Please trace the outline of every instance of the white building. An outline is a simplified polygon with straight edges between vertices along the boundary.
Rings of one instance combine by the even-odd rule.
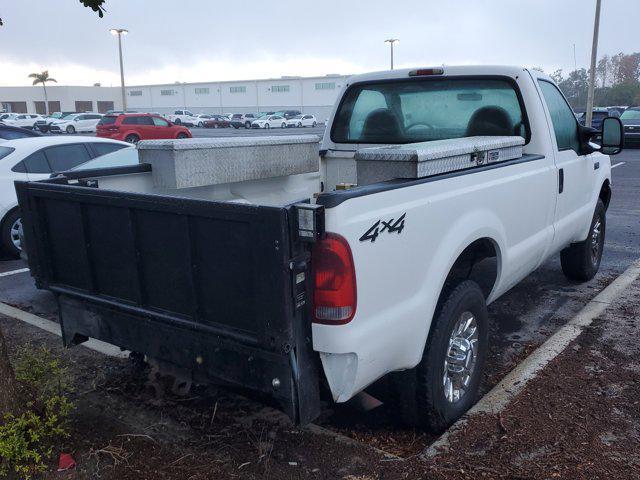
[[[314,115],[322,121],[326,118],[348,77],[340,75],[328,75],[316,77],[283,77],[275,79],[165,84],[161,85],[126,86],[127,109],[142,112],[172,113],[176,109],[187,109],[195,113],[241,113],[275,111],[285,109],[295,109]],[[111,109],[122,109],[120,87],[99,87],[47,86],[50,111],[97,111],[104,112]],[[41,86],[27,87],[0,87],[0,101],[3,110],[26,113],[44,113],[44,94]]]

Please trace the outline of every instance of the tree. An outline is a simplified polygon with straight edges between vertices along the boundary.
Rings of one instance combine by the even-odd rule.
[[[598,62],[596,68],[596,77],[601,83],[602,88],[605,88],[607,85],[608,75],[610,70],[611,64],[611,60],[609,55],[604,55]]]
[[[559,85],[564,80],[563,76],[563,72],[562,69],[559,69],[554,71],[554,72],[550,74],[550,77],[555,83]]]
[[[31,73],[28,77],[33,79],[33,85],[42,84],[44,92],[45,104],[45,111],[46,115],[49,115],[48,96],[47,98],[46,82],[52,82],[57,83],[57,80],[49,76],[48,69],[40,73]]]

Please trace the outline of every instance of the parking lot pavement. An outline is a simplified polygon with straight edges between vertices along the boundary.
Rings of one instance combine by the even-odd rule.
[[[491,346],[486,375],[482,387],[484,393],[491,388],[522,359],[571,318],[592,298],[640,256],[640,150],[628,150],[613,158],[613,194],[607,217],[606,242],[600,272],[592,281],[582,284],[570,282],[562,274],[558,255],[549,261],[488,308],[492,324]],[[318,422],[323,426],[367,444],[373,444],[382,449],[403,456],[421,452],[435,437],[399,426],[390,411],[384,407],[364,413],[352,403],[330,407]],[[0,300],[48,318],[56,318],[56,306],[50,293],[36,290],[28,272],[0,277]],[[0,271],[10,271],[24,267],[20,261],[0,261]],[[261,134],[265,131],[245,131],[241,129],[230,134]],[[214,134],[226,129],[213,129]]]

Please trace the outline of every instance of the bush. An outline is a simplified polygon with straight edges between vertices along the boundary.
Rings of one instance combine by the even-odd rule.
[[[27,479],[46,469],[46,461],[52,456],[54,444],[68,436],[67,418],[73,407],[67,396],[72,390],[66,378],[66,369],[59,360],[45,347],[38,348],[28,345],[19,352],[14,369],[25,400],[23,413],[6,415],[0,427],[0,476],[5,477],[12,473]]]

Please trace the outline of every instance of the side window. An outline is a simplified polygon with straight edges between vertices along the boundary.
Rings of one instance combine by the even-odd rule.
[[[150,116],[142,116],[140,117],[138,117],[138,124],[143,125],[154,125],[154,123]]]
[[[168,122],[166,120],[156,117],[151,117],[154,125],[157,126],[164,127],[168,126]]]
[[[545,81],[538,81],[546,103],[550,113],[558,147],[558,150],[565,150],[572,149],[578,154],[580,150],[580,145],[577,121],[572,110],[556,86],[549,82]]]
[[[28,173],[51,173],[51,169],[43,152],[43,150],[35,152],[24,159],[25,168]]]
[[[21,173],[25,173],[27,172],[26,167],[24,161],[21,161],[15,165],[14,166],[11,170],[13,172]]]
[[[185,115],[192,116],[194,115],[189,111],[185,111]]]
[[[45,149],[46,156],[53,171],[66,171],[91,159],[87,149],[83,144],[73,144],[69,145],[62,145],[50,147]]]
[[[76,117],[75,120],[82,121],[80,120],[85,120],[87,116],[85,115],[80,115]]]
[[[96,154],[96,156],[100,156],[125,148],[125,146],[120,144],[103,142],[92,142],[91,145]]]
[[[137,125],[138,123],[138,117],[136,117],[128,116],[123,119],[122,124],[133,125]]]

